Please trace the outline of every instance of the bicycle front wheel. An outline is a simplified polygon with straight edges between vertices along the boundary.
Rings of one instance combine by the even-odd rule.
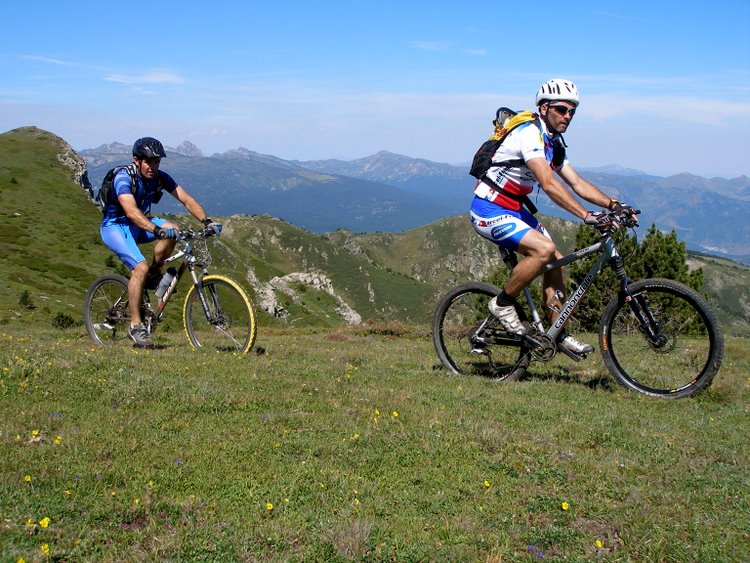
[[[723,355],[723,335],[719,321],[712,309],[698,293],[681,283],[666,279],[648,279],[630,284],[629,291],[632,298],[629,303],[619,297],[610,302],[601,317],[600,346],[605,364],[617,381],[630,390],[656,397],[679,398],[690,396],[709,386],[721,366]]]
[[[500,293],[501,289],[490,284],[478,282],[471,282],[453,288],[440,300],[433,319],[433,341],[437,354],[445,368],[455,373],[482,376],[497,380],[514,381],[523,375],[530,362],[528,346],[521,339],[502,330],[497,321],[488,311],[488,302]],[[519,311],[522,319],[523,312]]]
[[[228,278],[216,275],[206,275],[199,286],[193,285],[188,292],[184,303],[183,314],[185,330],[193,347],[210,350],[234,352],[241,355],[247,353],[253,346],[256,336],[256,322],[251,300],[239,284]]]
[[[94,281],[87,291],[84,301],[84,323],[89,335],[95,343],[102,345],[127,339],[131,316],[128,306],[128,279],[123,276],[115,274],[110,274],[101,277]]]

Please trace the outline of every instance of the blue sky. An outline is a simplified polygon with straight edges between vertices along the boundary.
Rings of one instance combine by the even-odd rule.
[[[4,4],[0,59],[0,132],[33,124],[63,137],[78,151],[116,141],[129,144],[139,136],[155,136],[171,147],[189,139],[207,155],[240,147],[289,159],[359,158],[383,150],[441,162],[466,163],[489,133],[496,107],[532,108],[535,91],[549,77],[573,79],[581,91],[582,104],[566,136],[571,161],[581,167],[615,164],[661,175],[688,172],[704,176],[750,174],[750,0],[593,2],[541,3],[502,1],[477,3],[437,1],[321,2],[194,1],[137,3],[25,1]]]

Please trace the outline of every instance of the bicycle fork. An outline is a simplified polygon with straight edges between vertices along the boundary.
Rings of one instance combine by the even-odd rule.
[[[632,312],[638,322],[639,328],[644,335],[651,346],[656,349],[662,349],[667,343],[667,337],[662,333],[660,325],[654,316],[646,300],[645,296],[640,295],[632,296],[625,285],[622,290],[623,298],[629,305]]]

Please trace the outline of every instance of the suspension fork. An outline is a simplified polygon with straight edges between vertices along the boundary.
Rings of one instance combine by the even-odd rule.
[[[206,295],[206,288],[203,286],[202,281],[203,276],[199,276],[192,264],[190,270],[191,276],[206,319],[209,324],[214,324],[217,320],[211,315],[212,310],[209,305]],[[211,298],[215,305],[219,305],[214,293],[212,293]]]
[[[654,316],[648,304],[644,295],[632,295],[628,287],[632,281],[626,275],[622,258],[618,255],[614,255],[611,261],[611,265],[617,276],[620,282],[619,298],[628,304],[638,323],[640,331],[643,333],[651,345],[658,348],[663,346],[666,342],[666,338],[662,333],[659,323]]]

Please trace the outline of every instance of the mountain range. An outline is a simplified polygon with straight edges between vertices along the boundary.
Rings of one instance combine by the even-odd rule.
[[[319,234],[267,214],[247,215],[238,210],[215,216],[225,225],[222,236],[212,242],[212,271],[230,276],[247,288],[257,305],[261,327],[278,327],[390,322],[427,324],[440,295],[451,285],[473,279],[485,279],[501,265],[495,246],[476,236],[464,215],[451,216],[401,232],[374,232],[359,234],[341,228]],[[101,215],[83,187],[87,187],[87,163],[62,138],[37,128],[27,127],[0,134],[0,262],[0,324],[50,322],[61,315],[80,322],[82,302],[88,285],[98,276],[116,269],[119,263],[102,243],[98,232]],[[704,268],[704,290],[717,308],[727,332],[750,335],[750,269],[738,263],[701,254],[689,254],[689,266]],[[573,251],[578,224],[548,215],[543,219],[563,252]],[[261,156],[278,167],[309,171],[300,165]],[[183,159],[196,165],[205,157],[170,154],[169,163]],[[167,321],[174,327],[180,327],[179,307],[173,307],[175,317]],[[196,222],[183,216],[177,222],[188,224]],[[309,185],[314,198],[316,185]]]
[[[199,148],[187,141],[174,148],[167,148],[168,158],[161,165],[216,215],[236,214],[269,214],[319,234],[342,228],[355,232],[399,232],[415,228],[446,217],[467,213],[473,185],[467,166],[439,163],[382,151],[370,156],[350,161],[332,159],[311,161],[287,160],[241,148],[205,157]],[[646,225],[656,224],[662,231],[674,230],[690,249],[724,257],[750,264],[750,223],[746,219],[750,211],[750,178],[704,178],[686,173],[665,177],[613,165],[581,170],[582,175],[610,194],[641,209],[641,222]],[[130,161],[130,146],[119,142],[80,151],[87,163],[90,181],[96,186],[111,166]],[[531,197],[543,214],[568,219],[573,218],[552,202],[539,188]],[[160,209],[170,212],[179,212],[179,204],[166,197]]]

